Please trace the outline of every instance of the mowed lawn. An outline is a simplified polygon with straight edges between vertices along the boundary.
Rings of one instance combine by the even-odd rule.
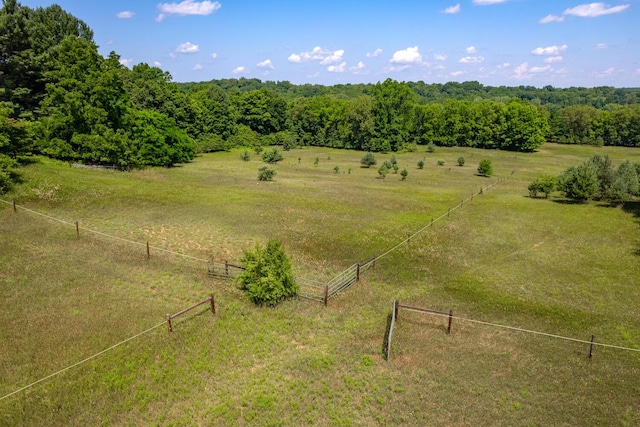
[[[542,173],[557,175],[597,153],[610,156],[616,166],[625,159],[640,163],[640,149],[547,145],[530,154],[457,148],[396,154],[400,169],[408,169],[407,181],[392,173],[380,180],[376,168],[360,168],[361,152],[315,148],[286,151],[273,182],[258,182],[259,155],[244,163],[238,152],[206,154],[181,167],[123,172],[75,167],[45,159],[24,169],[25,184],[2,199],[67,222],[64,224],[0,202],[0,398],[138,334],[146,333],[0,401],[0,425],[472,425],[640,425],[640,352],[598,346],[590,360],[588,344],[454,320],[452,334],[446,334],[446,319],[400,310],[393,336],[391,361],[382,358],[382,345],[393,300],[473,319],[589,341],[640,350],[640,208],[637,201],[618,207],[569,203],[557,194],[549,200],[528,198],[527,185]],[[468,197],[503,177],[508,177],[382,258],[357,283],[324,306],[307,300],[290,300],[275,308],[254,307],[234,283],[207,277],[205,259],[239,261],[243,250],[273,238],[282,241],[297,275],[324,282],[352,264],[386,252]],[[172,335],[163,324],[165,317],[214,293],[217,314],[204,307],[175,321]],[[495,175],[489,179],[475,175],[479,161],[491,158]],[[376,154],[379,166],[390,154]],[[466,158],[465,167],[456,166],[459,156]],[[145,242],[151,244],[151,257],[147,260]],[[75,222],[82,228],[76,237]]]

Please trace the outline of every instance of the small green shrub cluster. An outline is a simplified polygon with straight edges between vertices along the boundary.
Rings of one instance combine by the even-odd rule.
[[[262,159],[264,162],[273,164],[283,160],[283,156],[279,149],[277,148],[272,148],[267,150],[262,153]]]
[[[360,159],[361,166],[365,168],[369,168],[377,164],[377,161],[373,153],[369,152],[368,152]]]
[[[480,161],[480,162],[477,170],[479,175],[488,177],[492,175],[493,173],[493,168],[492,163],[490,159],[484,159]]]
[[[242,290],[247,291],[252,301],[257,304],[273,306],[285,299],[296,296],[300,289],[295,282],[290,261],[285,253],[281,243],[274,240],[269,240],[264,248],[258,243],[253,250],[245,250],[241,263],[244,270],[238,277],[238,282]]]
[[[272,181],[275,176],[277,173],[274,169],[268,166],[263,166],[259,168],[258,175],[258,180],[261,181]]]

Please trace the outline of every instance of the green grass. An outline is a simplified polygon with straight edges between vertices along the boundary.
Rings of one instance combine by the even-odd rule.
[[[455,315],[589,340],[637,348],[640,342],[640,240],[637,203],[621,208],[528,198],[527,185],[541,173],[557,174],[598,152],[620,160],[640,161],[639,150],[548,145],[532,154],[453,148],[430,153],[396,153],[400,168],[410,170],[406,182],[393,172],[379,180],[376,168],[359,168],[360,152],[312,148],[287,151],[273,183],[257,182],[258,159],[243,163],[238,152],[209,154],[179,168],[136,171],[129,173],[75,168],[45,159],[23,171],[27,182],[6,199],[86,228],[205,259],[239,261],[243,250],[271,239],[281,240],[292,259],[296,274],[324,281],[354,263],[382,253],[497,178],[516,173],[382,259],[354,286],[330,301],[329,307],[302,300],[289,301],[273,309],[256,308],[233,283],[207,278],[205,264],[153,250],[148,261],[145,247],[83,232],[78,240],[73,228],[0,203],[0,343],[0,397],[162,322],[165,316],[215,293],[218,307],[215,317],[204,308],[175,321],[171,336],[164,326],[16,395],[0,401],[0,425],[302,425],[637,425],[640,421],[640,354],[597,347],[594,359],[588,360],[588,345],[454,321],[452,335],[445,334],[446,319],[402,311],[393,336],[393,355],[389,364],[380,357],[385,328],[393,300],[440,310],[453,309]],[[495,178],[476,177],[477,165],[482,158],[492,159]],[[453,166],[460,155],[466,158],[465,167]],[[378,163],[392,156],[377,154]],[[424,158],[425,169],[414,166]]]

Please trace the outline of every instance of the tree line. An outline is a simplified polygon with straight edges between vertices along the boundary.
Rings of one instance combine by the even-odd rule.
[[[170,166],[192,160],[197,153],[277,144],[287,148],[310,145],[384,152],[418,149],[419,145],[463,146],[524,151],[533,151],[547,140],[575,143],[640,146],[640,108],[637,104],[640,91],[633,89],[593,88],[554,89],[487,87],[475,82],[435,84],[397,82],[391,79],[373,84],[323,86],[317,85],[294,85],[288,82],[262,82],[256,79],[232,79],[195,83],[174,83],[169,73],[144,63],[128,68],[122,65],[118,54],[111,52],[106,58],[99,54],[90,27],[58,6],[31,9],[14,0],[3,0],[0,18],[0,190],[5,192],[16,178],[16,164],[33,153],[67,161],[114,166],[121,169],[149,166]]]

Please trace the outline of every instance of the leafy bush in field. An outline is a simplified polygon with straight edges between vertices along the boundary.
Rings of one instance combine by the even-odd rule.
[[[408,172],[407,169],[403,169],[400,173],[402,182],[403,181],[406,180],[407,176],[408,176]]]
[[[492,175],[493,173],[492,163],[490,159],[484,159],[480,161],[478,168],[478,174],[482,176],[486,176],[487,177]]]
[[[435,144],[433,142],[429,142],[427,145],[426,151],[429,153],[431,153],[435,152],[436,148]]]
[[[418,161],[417,165],[418,169],[422,169],[424,168],[424,164],[425,164],[423,160],[419,160],[421,161]]]
[[[335,174],[339,174],[340,170],[339,166],[335,166],[334,168],[334,172]]]
[[[17,162],[9,157],[0,154],[0,194],[4,194],[8,192],[13,189],[15,183],[18,181],[19,177],[18,173],[16,172]]]
[[[443,166],[445,165],[445,161],[441,159],[440,158],[437,162],[437,163],[439,166]]]
[[[259,168],[258,176],[258,180],[261,181],[272,181],[274,176],[278,173],[274,169],[268,166],[263,166]]]
[[[369,152],[368,152],[361,158],[360,162],[362,166],[362,167],[369,168],[377,164],[377,161],[373,153]]]
[[[566,197],[585,202],[596,197],[599,190],[599,184],[597,167],[591,163],[586,162],[576,167],[571,167],[565,170],[558,179],[558,185],[560,190],[564,193]]]
[[[279,149],[275,148],[272,148],[267,150],[262,153],[262,159],[264,162],[273,164],[283,160],[283,157]]]
[[[457,161],[458,165],[462,167],[463,165],[464,167],[465,162],[465,158],[461,156],[457,159]]]
[[[238,277],[238,282],[242,290],[247,291],[252,301],[257,304],[273,306],[285,299],[296,296],[300,289],[295,282],[290,261],[284,251],[282,244],[278,241],[270,240],[264,248],[258,243],[253,250],[245,250],[241,263],[244,270]]]
[[[240,155],[241,160],[246,161],[250,161],[251,157],[249,152],[246,150]]]
[[[389,171],[389,169],[386,164],[383,163],[378,170],[378,173],[382,179],[385,179],[386,175]]]
[[[549,175],[543,175],[534,181],[528,186],[530,197],[537,197],[537,193],[544,193],[546,199],[551,193],[556,190],[557,186],[557,178],[553,176]]]

